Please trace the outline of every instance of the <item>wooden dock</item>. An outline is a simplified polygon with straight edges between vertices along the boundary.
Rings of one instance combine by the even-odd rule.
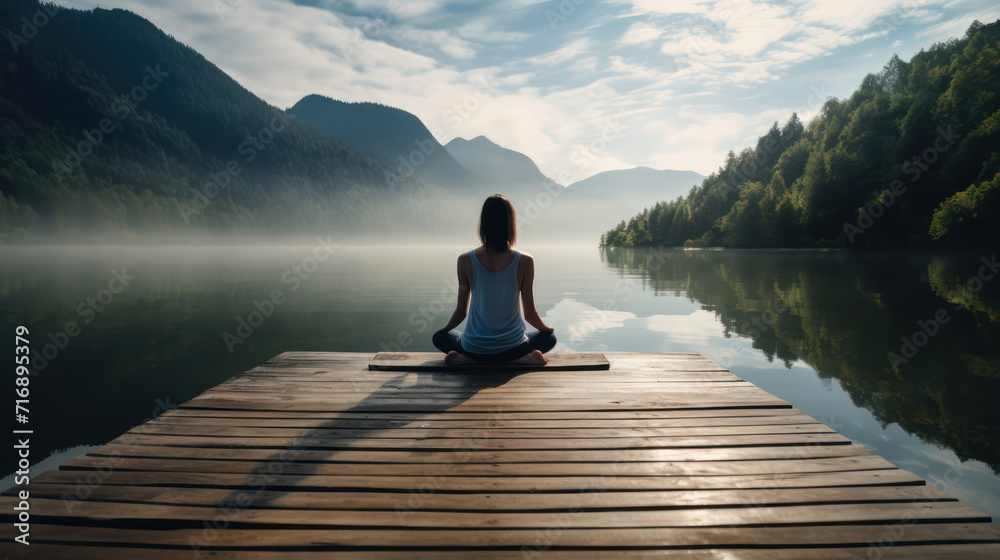
[[[369,371],[372,354],[289,352],[221,384],[54,471],[36,476],[24,489],[30,490],[30,546],[12,544],[16,488],[0,497],[4,556],[42,559],[317,558],[353,559],[616,558],[770,559],[1000,558],[1000,525],[990,524],[988,516],[846,439],[823,424],[697,354],[607,353],[609,370],[460,373],[425,371]]]

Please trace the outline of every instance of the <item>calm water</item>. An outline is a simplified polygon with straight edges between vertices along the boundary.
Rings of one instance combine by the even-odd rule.
[[[891,461],[1000,519],[1000,405],[1000,280],[967,283],[984,269],[980,254],[858,254],[850,253],[621,250],[526,247],[537,258],[536,298],[539,310],[561,339],[556,351],[698,351]],[[455,248],[337,248],[323,261],[310,260],[316,247],[297,247],[186,248],[0,249],[0,315],[9,341],[17,324],[28,326],[38,372],[31,384],[32,461],[39,472],[116,437],[128,428],[286,350],[344,351],[431,350],[430,334],[445,323],[453,308]],[[4,474],[12,472],[13,457],[6,451]],[[254,326],[237,331],[241,318]],[[4,393],[13,401],[13,382]],[[260,307],[270,316],[252,315]],[[903,336],[915,344],[904,348]]]

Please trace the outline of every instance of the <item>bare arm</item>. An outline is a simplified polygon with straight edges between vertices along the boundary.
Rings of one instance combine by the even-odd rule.
[[[458,326],[467,316],[471,290],[470,289],[471,279],[468,274],[471,266],[466,266],[466,261],[471,265],[471,261],[466,253],[458,257],[457,267],[458,283],[458,293],[457,297],[456,308],[447,324],[441,331],[448,332]]]
[[[533,290],[534,268],[533,259],[530,255],[522,254],[521,262],[523,262],[524,266],[523,276],[520,287],[524,320],[530,325],[540,331],[555,331],[544,323],[535,306],[533,295]]]

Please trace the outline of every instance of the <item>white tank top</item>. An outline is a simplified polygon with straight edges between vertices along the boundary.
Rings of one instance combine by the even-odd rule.
[[[517,250],[511,264],[502,271],[494,273],[482,266],[473,251],[469,252],[472,263],[473,274],[470,307],[466,327],[460,339],[463,348],[470,352],[480,354],[494,354],[511,349],[527,341],[526,330],[520,308],[520,290],[517,279],[517,269],[521,254]]]

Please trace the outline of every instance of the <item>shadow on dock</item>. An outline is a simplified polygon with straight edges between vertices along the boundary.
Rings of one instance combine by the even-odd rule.
[[[217,507],[220,512],[231,512],[233,508],[266,507],[279,496],[286,494],[296,486],[285,484],[269,484],[261,489],[256,477],[264,476],[279,477],[289,463],[296,465],[294,476],[316,476],[316,469],[326,464],[337,463],[337,454],[352,450],[413,452],[412,448],[393,446],[374,448],[352,448],[351,443],[365,439],[382,431],[404,427],[429,415],[447,411],[468,401],[482,390],[501,386],[525,372],[491,372],[487,374],[419,371],[403,372],[384,383],[347,410],[336,411],[337,417],[328,420],[305,435],[293,438],[279,451],[258,462],[258,466],[247,478],[244,488],[233,491],[219,502]],[[435,396],[410,410],[395,408],[386,411],[384,403],[387,398],[399,397],[400,390],[442,389],[438,382],[442,376],[447,376],[450,382],[465,381],[445,389],[462,395]],[[352,427],[365,435],[343,437],[331,434],[330,429],[345,429],[342,420],[365,420],[364,428]],[[455,444],[438,448],[420,448],[420,452],[452,452],[470,448],[467,438],[454,438]],[[331,449],[328,445],[317,445],[316,438],[332,438],[340,440],[340,447]],[[360,417],[366,413],[407,415],[403,418]],[[296,459],[302,450],[314,451],[308,460]],[[258,493],[251,503],[245,504],[245,495],[249,492]],[[487,428],[492,416],[484,416],[482,428]],[[327,490],[345,491],[345,488],[323,487]],[[416,376],[416,383],[408,384],[407,379]],[[356,488],[360,491],[371,491],[371,488]],[[317,452],[326,452],[321,456],[316,456]]]

